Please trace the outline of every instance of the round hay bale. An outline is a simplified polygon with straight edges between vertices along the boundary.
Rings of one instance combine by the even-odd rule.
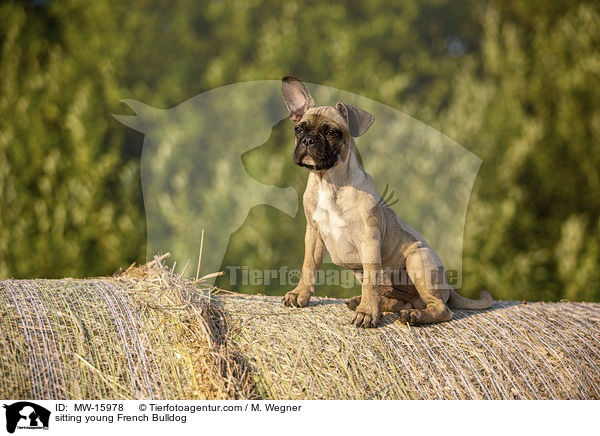
[[[173,274],[158,260],[138,268],[132,268],[117,277],[85,280],[0,280],[0,397],[15,399],[239,399],[258,398],[289,399],[600,399],[600,303],[537,303],[497,302],[486,311],[455,311],[455,319],[445,323],[411,327],[399,323],[393,314],[385,315],[381,328],[364,330],[353,327],[343,300],[316,297],[308,308],[285,308],[278,297],[240,295],[200,286]]]
[[[384,316],[383,325],[376,329],[357,329],[349,323],[351,312],[346,308],[343,300],[316,298],[308,308],[285,308],[279,298],[243,296],[225,297],[224,308],[232,326],[237,325],[234,340],[258,376],[255,380],[261,396],[276,399],[600,399],[600,303],[528,303],[497,301],[490,309],[483,311],[454,310],[455,316],[451,321],[432,325],[410,326],[399,323],[395,314]]]
[[[247,376],[225,339],[227,332],[224,315],[215,304],[210,304],[210,293],[185,282],[165,269],[158,261],[129,271],[117,278],[81,280],[0,280],[0,397],[18,399],[212,399],[253,398],[252,386],[245,382]]]

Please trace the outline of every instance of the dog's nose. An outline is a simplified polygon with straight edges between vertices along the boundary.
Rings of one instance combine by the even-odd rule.
[[[307,148],[316,144],[316,138],[309,136],[307,136],[302,139],[302,144]]]

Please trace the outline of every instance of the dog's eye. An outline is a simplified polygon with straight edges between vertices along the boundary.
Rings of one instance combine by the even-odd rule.
[[[330,129],[325,133],[329,136],[334,137],[339,135],[340,133],[339,131],[332,129]]]
[[[302,128],[300,126],[296,126],[295,129],[294,128],[296,134],[301,134],[302,132]]]

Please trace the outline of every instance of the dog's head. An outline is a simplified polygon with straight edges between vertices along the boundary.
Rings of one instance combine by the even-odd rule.
[[[295,126],[295,147],[293,158],[296,164],[314,171],[320,171],[330,169],[343,160],[352,149],[353,145],[352,137],[358,137],[365,133],[373,123],[374,117],[368,112],[340,102],[335,107],[329,106],[322,106],[316,107],[313,99],[308,90],[302,82],[293,76],[285,76],[282,80],[283,97],[288,110],[290,120]]]

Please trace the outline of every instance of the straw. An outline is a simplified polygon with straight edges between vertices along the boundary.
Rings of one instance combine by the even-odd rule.
[[[499,301],[486,311],[454,310],[455,316],[450,322],[423,326],[408,326],[397,321],[395,314],[386,314],[379,329],[358,329],[350,324],[351,312],[340,299],[314,298],[308,308],[286,308],[278,297],[242,295],[208,286],[205,281],[219,273],[186,279],[165,264],[168,254],[110,277],[81,280],[0,280],[0,397],[15,399],[309,399],[600,399],[600,303],[527,303]]]
[[[396,314],[386,314],[382,327],[369,330],[357,329],[350,324],[351,313],[342,300],[315,298],[307,308],[284,308],[277,297],[223,295],[224,310],[238,327],[234,340],[256,374],[259,392],[262,396],[278,399],[600,399],[600,338],[599,332],[600,303],[522,303],[499,301],[486,311],[454,310],[455,316],[451,321],[433,325],[407,327],[397,321]]]
[[[163,263],[165,255],[144,266],[129,269],[118,277],[84,280],[0,280],[0,397],[16,399],[208,399],[256,398],[256,393],[240,358],[236,355],[233,342],[227,341],[228,329],[225,318],[215,301],[209,304],[209,288],[199,288],[172,274]]]

